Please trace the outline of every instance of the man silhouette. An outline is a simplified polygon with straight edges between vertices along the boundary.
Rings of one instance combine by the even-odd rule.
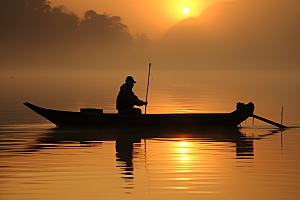
[[[127,115],[136,115],[141,114],[141,109],[137,108],[134,108],[134,105],[140,106],[147,105],[147,102],[145,101],[139,100],[132,90],[135,83],[136,83],[133,78],[134,77],[128,76],[127,77],[125,81],[125,82],[120,88],[119,94],[118,94],[116,102],[116,107],[118,111],[118,114]]]

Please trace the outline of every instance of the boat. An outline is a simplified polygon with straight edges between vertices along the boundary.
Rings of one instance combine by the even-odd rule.
[[[81,127],[88,128],[117,129],[146,129],[148,128],[181,129],[207,127],[236,127],[249,117],[254,116],[253,112],[254,110],[254,104],[251,102],[247,104],[241,103],[237,103],[236,110],[230,113],[210,113],[188,114],[152,114],[130,115],[120,115],[116,113],[105,113],[100,109],[83,109],[79,112],[62,111],[43,108],[27,102],[23,104],[51,122],[59,128]]]

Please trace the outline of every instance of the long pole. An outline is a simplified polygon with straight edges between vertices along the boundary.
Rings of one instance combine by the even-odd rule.
[[[287,127],[281,124],[279,124],[270,120],[264,118],[256,115],[254,114],[252,114],[252,118],[253,117],[260,120],[265,122],[271,124],[280,128],[287,128]]]
[[[281,116],[281,126],[283,122],[283,111],[284,107],[282,107]]]
[[[151,63],[149,63],[148,79],[147,87],[146,96],[146,103],[147,101],[148,93],[149,85],[149,81],[150,73]],[[146,113],[147,105],[145,105],[145,115]]]

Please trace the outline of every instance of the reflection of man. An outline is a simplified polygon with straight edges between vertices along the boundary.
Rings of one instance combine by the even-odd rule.
[[[125,162],[126,166],[125,165],[125,169],[123,165],[121,167],[123,170],[127,171],[126,175],[132,175],[132,173],[129,173],[133,171],[133,161],[132,163],[133,155],[133,145],[134,141],[129,138],[117,138],[116,141],[116,146],[115,146],[117,154],[116,153],[117,159],[115,160]],[[126,178],[125,176],[124,178]]]
[[[140,106],[147,105],[147,102],[146,102],[139,100],[132,90],[135,83],[136,83],[132,77],[130,76],[128,76],[125,81],[125,84],[122,85],[119,92],[116,103],[116,107],[118,111],[118,114],[127,115],[132,115],[141,114],[141,109],[132,107],[135,105]]]

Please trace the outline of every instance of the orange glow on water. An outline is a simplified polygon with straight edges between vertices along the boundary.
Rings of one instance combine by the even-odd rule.
[[[181,142],[180,141],[180,146],[185,147],[187,147],[189,143],[185,141]]]
[[[186,164],[183,166],[186,166],[190,160],[190,154],[191,152],[189,150],[189,142],[187,141],[181,141],[175,144],[179,145],[176,147],[177,151],[177,153],[178,161],[183,164]]]

